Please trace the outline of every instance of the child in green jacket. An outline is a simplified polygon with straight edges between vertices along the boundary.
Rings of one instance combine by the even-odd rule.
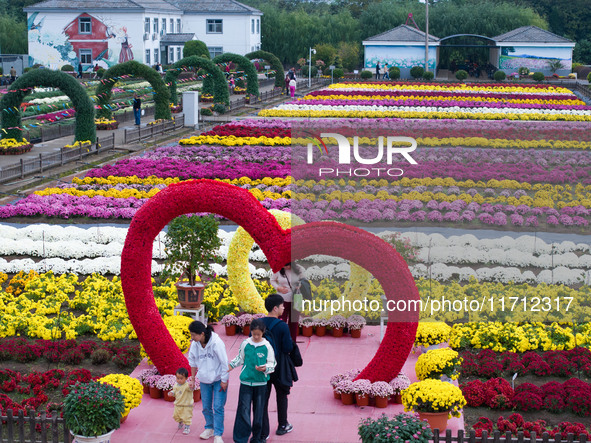
[[[272,346],[263,336],[265,329],[264,321],[256,319],[251,322],[251,336],[242,342],[238,355],[229,363],[229,371],[240,365],[244,365],[240,374],[240,384],[239,397],[233,433],[233,438],[236,443],[248,443],[252,431],[251,443],[262,443],[261,436],[262,424],[267,385],[269,374],[274,371],[276,364],[275,356]],[[250,419],[251,404],[253,411],[252,426]]]

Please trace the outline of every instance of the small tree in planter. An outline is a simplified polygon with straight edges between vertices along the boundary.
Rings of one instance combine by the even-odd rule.
[[[181,280],[176,284],[180,305],[187,308],[199,308],[203,298],[203,291],[206,286],[202,281],[216,276],[211,268],[210,262],[221,263],[221,258],[215,253],[221,245],[221,241],[218,235],[219,222],[211,215],[204,217],[182,215],[169,222],[167,235],[164,241],[167,255],[163,276]]]

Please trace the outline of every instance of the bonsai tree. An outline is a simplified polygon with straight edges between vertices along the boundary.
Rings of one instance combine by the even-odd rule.
[[[178,279],[187,279],[191,287],[200,279],[213,277],[214,273],[210,265],[211,262],[220,263],[222,259],[215,253],[222,244],[218,234],[219,223],[212,214],[204,217],[182,215],[172,220],[169,224],[166,238],[164,242],[167,255],[163,276]]]
[[[72,387],[64,401],[64,416],[66,425],[74,435],[89,437],[102,436],[120,427],[120,420],[125,408],[125,401],[120,389],[114,386],[96,381],[91,381],[87,383],[78,383]]]

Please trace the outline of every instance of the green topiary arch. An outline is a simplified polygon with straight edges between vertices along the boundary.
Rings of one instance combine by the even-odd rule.
[[[176,90],[176,81],[182,68],[187,67],[192,67],[204,69],[210,75],[214,83],[214,102],[229,105],[229,93],[226,80],[224,75],[217,65],[210,60],[196,56],[191,56],[182,59],[177,62],[171,67],[167,71],[165,78],[165,82],[169,85],[171,101],[176,104],[178,103],[178,98]]]
[[[259,96],[258,79],[257,72],[252,62],[247,58],[237,54],[229,53],[225,53],[215,57],[212,61],[217,64],[232,62],[236,64],[245,73],[247,81],[246,93],[249,95]]]
[[[155,119],[172,119],[170,107],[170,93],[159,73],[150,67],[134,60],[118,64],[105,71],[96,92],[100,108],[97,113],[101,117],[110,118],[112,112],[108,105],[112,94],[112,88],[119,78],[124,75],[130,75],[144,79],[149,82],[154,91],[155,111]]]
[[[250,60],[257,59],[262,59],[269,62],[272,70],[274,70],[276,74],[275,77],[275,87],[284,87],[284,75],[283,77],[284,70],[283,66],[278,57],[271,53],[266,51],[259,50],[257,51],[251,52],[245,55],[246,58]]]
[[[22,140],[21,121],[20,106],[25,96],[31,92],[34,87],[52,87],[58,89],[68,96],[76,113],[75,141],[82,141],[89,140],[93,143],[96,139],[96,130],[94,120],[94,109],[93,104],[85,90],[73,76],[60,71],[54,71],[46,69],[36,69],[28,72],[19,77],[11,86],[0,102],[0,107],[2,111],[2,138],[14,138],[18,140]]]

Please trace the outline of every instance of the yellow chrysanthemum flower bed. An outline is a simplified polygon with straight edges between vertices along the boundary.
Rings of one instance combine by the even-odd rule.
[[[542,121],[591,121],[591,115],[581,115],[565,113],[555,114],[533,113],[498,113],[470,112],[454,111],[450,112],[438,111],[404,111],[390,110],[386,111],[360,110],[308,110],[270,109],[259,111],[258,116],[265,117],[293,117],[316,118],[393,118],[416,119],[459,119],[482,120],[503,120]]]
[[[459,371],[463,360],[456,351],[448,348],[431,350],[419,356],[419,357],[415,366],[416,375],[419,380],[431,379],[439,379],[444,375],[454,380],[458,379],[460,374]]]
[[[403,91],[449,91],[476,92],[515,93],[529,93],[560,94],[572,95],[572,91],[566,88],[562,87],[549,86],[544,88],[531,87],[503,86],[497,85],[493,86],[489,85],[480,85],[460,83],[442,84],[387,84],[348,82],[342,82],[329,85],[328,89],[358,89],[363,90],[367,89],[380,90]]]
[[[179,144],[184,145],[200,145],[204,144],[228,146],[253,145],[257,145],[278,146],[282,145],[287,146],[291,144],[291,137],[267,137],[263,136],[259,137],[246,137],[226,136],[214,135],[212,136],[193,136],[189,138],[179,140]]]
[[[186,353],[190,347],[191,341],[191,336],[188,327],[194,320],[190,317],[179,315],[172,315],[172,316],[164,318],[164,323],[171,336],[182,353]],[[140,347],[140,356],[143,358],[148,358],[147,362],[152,365],[152,363],[143,346]]]
[[[15,148],[17,147],[26,146],[30,144],[29,141],[24,138],[23,138],[21,142],[16,139],[12,138],[4,138],[0,139],[0,150],[5,149]]]
[[[427,347],[433,345],[448,342],[452,328],[445,323],[441,322],[420,321],[418,325],[415,341],[415,346],[423,346]]]
[[[90,147],[92,144],[93,143],[89,140],[85,140],[83,141],[77,141],[70,145],[66,145],[63,147],[68,148],[82,148],[80,147],[86,148]]]
[[[117,123],[117,121],[113,119],[110,119],[102,117],[100,118],[95,118],[95,124],[112,124]]]
[[[125,408],[122,414],[122,418],[129,414],[130,410],[140,405],[142,400],[143,392],[143,388],[140,382],[135,378],[122,374],[110,374],[97,380],[100,382],[112,385],[120,389],[122,395],[124,396]]]
[[[449,412],[449,418],[454,417],[460,417],[460,411],[467,403],[459,387],[455,386],[451,383],[433,379],[429,379],[411,384],[408,388],[402,391],[402,401],[405,412]]]

